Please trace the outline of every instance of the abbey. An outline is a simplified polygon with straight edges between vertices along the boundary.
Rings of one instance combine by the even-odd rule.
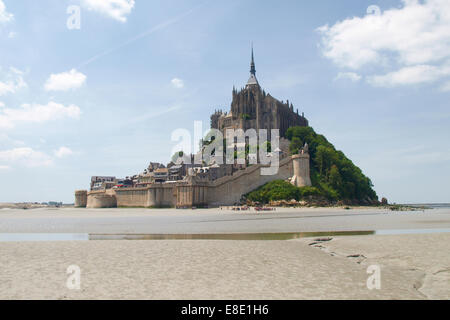
[[[262,89],[256,77],[256,71],[253,48],[251,58],[250,77],[245,87],[238,91],[233,87],[230,112],[216,111],[211,117],[211,128],[220,130],[225,135],[227,129],[259,130],[266,129],[269,136],[272,129],[279,129],[279,147],[269,152],[268,159],[278,159],[276,169],[271,175],[261,174],[269,165],[261,163],[255,164],[248,161],[223,164],[212,160],[208,163],[188,161],[198,155],[185,155],[166,165],[153,162],[142,172],[120,180],[113,177],[92,177],[91,182],[91,191],[79,190],[75,192],[75,206],[93,208],[116,207],[174,207],[178,208],[209,207],[240,204],[244,195],[273,180],[287,180],[298,187],[311,186],[310,171],[310,159],[307,145],[297,154],[291,155],[289,149],[289,142],[286,138],[287,129],[294,126],[308,126],[308,120],[295,109],[289,101],[284,102],[276,99]],[[230,145],[237,148],[237,140]]]
[[[281,102],[265,92],[260,86],[256,77],[256,72],[253,49],[252,48],[250,77],[245,87],[238,91],[233,87],[231,109],[227,114],[220,110],[215,112],[211,117],[211,128],[220,130],[223,132],[227,129],[254,129],[258,131],[260,129],[267,129],[269,133],[271,129],[280,129],[280,137],[285,137],[286,132],[289,127],[298,126],[308,126],[308,121],[303,114],[299,116],[298,109],[294,113],[294,106],[289,101]]]

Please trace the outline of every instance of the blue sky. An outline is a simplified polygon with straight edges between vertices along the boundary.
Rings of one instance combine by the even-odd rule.
[[[236,0],[222,1],[62,0],[0,0],[0,177],[0,202],[58,200],[73,203],[73,190],[87,188],[91,175],[112,175],[120,177],[140,172],[152,161],[168,162],[175,142],[171,142],[171,133],[178,128],[193,130],[194,120],[204,121],[204,131],[209,127],[209,115],[217,108],[229,110],[232,86],[243,87],[248,79],[251,41],[254,45],[258,81],[267,92],[281,100],[289,99],[308,119],[316,131],[323,134],[360,167],[373,181],[377,193],[393,202],[450,202],[447,184],[450,179],[450,107],[450,3],[445,0],[370,1],[356,0],[286,1]],[[67,29],[68,6],[80,6],[80,29]]]

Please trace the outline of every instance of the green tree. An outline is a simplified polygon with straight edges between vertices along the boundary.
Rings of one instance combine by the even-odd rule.
[[[304,142],[298,137],[293,137],[291,143],[289,147],[291,154],[298,154],[299,150],[304,147]]]
[[[332,166],[329,173],[328,181],[331,187],[335,190],[340,194],[342,194],[344,190],[343,189],[342,177],[341,176],[338,168],[336,165],[332,165]]]

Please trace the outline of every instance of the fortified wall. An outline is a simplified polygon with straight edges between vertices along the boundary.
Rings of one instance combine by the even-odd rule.
[[[237,172],[232,176],[226,176],[213,182],[210,188],[210,192],[208,196],[208,201],[211,206],[232,205],[239,202],[242,196],[260,187],[269,182],[276,180],[286,180],[293,176],[293,164],[291,156],[287,158],[280,160],[279,169],[277,175],[261,175],[261,169],[263,165],[257,165],[251,166],[243,170]]]
[[[156,207],[175,207],[176,201],[174,191],[176,193],[175,184],[159,183],[155,183],[148,187],[142,188],[130,188],[116,189],[115,192],[118,207],[149,207],[147,208]]]
[[[148,187],[142,188],[129,188],[111,189],[103,191],[92,191],[87,193],[87,208],[135,207],[174,207],[178,208],[203,207],[214,207],[224,205],[234,205],[239,203],[243,195],[244,195],[271,181],[278,180],[286,180],[301,174],[294,172],[293,159],[296,156],[284,158],[280,161],[278,173],[274,175],[261,175],[261,168],[266,167],[260,164],[251,166],[243,170],[238,171],[233,175],[224,177],[211,182],[197,181],[195,175],[181,182],[154,184]],[[309,179],[309,173],[307,177],[302,177],[306,180]]]

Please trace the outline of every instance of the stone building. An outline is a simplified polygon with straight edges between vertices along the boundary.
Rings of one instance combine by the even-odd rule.
[[[269,134],[271,129],[280,129],[280,137],[285,137],[287,129],[294,126],[309,126],[308,121],[302,112],[301,116],[298,111],[294,112],[294,105],[288,101],[283,102],[276,99],[262,89],[256,77],[256,71],[254,59],[253,49],[252,49],[250,77],[245,87],[239,91],[233,88],[232,97],[231,110],[226,113],[221,110],[215,112],[211,117],[211,128],[219,130],[223,132],[227,129],[254,129],[258,131],[260,129],[267,129]]]
[[[117,181],[116,177],[108,176],[93,176],[92,178],[91,176],[90,190],[97,190],[106,189],[112,187]]]

